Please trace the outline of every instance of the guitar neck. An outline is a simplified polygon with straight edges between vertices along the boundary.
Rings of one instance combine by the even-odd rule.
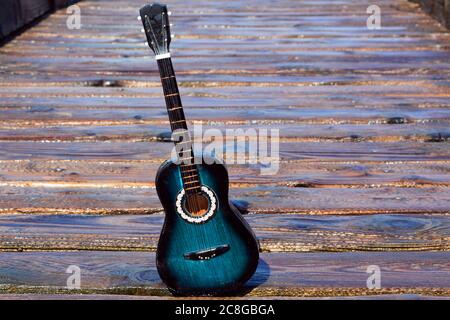
[[[191,193],[200,192],[201,186],[197,167],[194,163],[194,156],[192,142],[189,134],[187,125],[179,92],[175,74],[172,63],[171,58],[169,57],[157,60],[159,70],[167,109],[170,124],[172,133],[176,133],[176,137],[180,136],[184,138],[174,142],[178,150],[183,150],[179,154],[179,160],[181,161],[180,170],[184,188],[187,193]]]
[[[172,131],[173,132],[176,130],[187,130],[187,126],[176,79],[175,74],[172,63],[171,58],[166,58],[157,60],[158,65],[165,99],[170,123]]]

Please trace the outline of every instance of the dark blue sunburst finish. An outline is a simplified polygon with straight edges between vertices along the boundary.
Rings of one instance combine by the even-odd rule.
[[[256,269],[259,255],[258,244],[252,231],[235,207],[229,204],[228,195],[228,175],[226,169],[222,164],[203,165],[197,165],[202,185],[209,187],[215,194],[217,199],[217,209],[213,216],[204,223],[191,223],[181,218],[176,209],[176,198],[183,187],[179,167],[168,160],[160,167],[156,179],[157,192],[166,213],[165,221],[158,245],[157,256],[157,269],[162,279],[174,293],[183,294],[204,294],[211,295],[238,290],[252,275]],[[183,255],[190,252],[205,250],[228,244],[229,250],[208,260],[188,260]]]

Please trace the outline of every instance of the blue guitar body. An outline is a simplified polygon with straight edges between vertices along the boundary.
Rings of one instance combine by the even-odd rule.
[[[254,235],[248,225],[234,206],[230,205],[228,198],[228,175],[225,167],[221,164],[197,165],[202,185],[207,186],[217,199],[215,211],[206,222],[188,222],[180,214],[176,204],[178,196],[183,187],[179,166],[167,160],[159,169],[156,180],[157,192],[165,211],[166,215],[157,251],[157,268],[161,278],[174,293],[183,294],[199,294],[214,295],[238,290],[252,275],[257,267],[259,254],[258,245]]]

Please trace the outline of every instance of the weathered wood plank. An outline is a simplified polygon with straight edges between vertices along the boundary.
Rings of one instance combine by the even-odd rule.
[[[387,109],[381,108],[373,108],[364,102],[365,97],[355,100],[356,107],[331,108],[331,106],[323,106],[317,109],[313,106],[291,105],[273,106],[273,102],[261,99],[258,106],[250,104],[255,100],[248,98],[242,98],[224,99],[210,97],[197,100],[196,105],[186,109],[186,115],[193,121],[244,124],[254,123],[254,125],[271,123],[290,124],[316,124],[321,125],[352,124],[385,124],[395,119],[399,119],[397,124],[408,123],[418,124],[430,122],[440,125],[447,125],[450,121],[450,113],[446,106],[449,98],[441,97],[410,97],[404,99],[405,107]],[[61,102],[57,99],[38,98],[34,99],[24,99],[19,102],[14,98],[5,98],[1,100],[7,105],[0,108],[3,114],[0,120],[0,128],[16,129],[23,127],[45,127],[66,126],[154,124],[167,123],[167,118],[164,108],[160,106],[160,99],[133,98],[115,100],[113,107],[107,98],[96,97],[90,98],[68,98]],[[384,97],[386,105],[396,97]],[[436,107],[424,109],[419,106],[429,104]],[[195,98],[189,96],[186,101],[192,104]],[[315,99],[311,97],[303,100],[304,104]],[[349,99],[343,96],[339,100],[343,103]],[[315,103],[320,103],[323,98],[317,97]],[[216,107],[207,108],[208,104]]]
[[[411,252],[397,253],[329,253],[263,254],[256,273],[247,285],[248,296],[346,296],[384,294],[419,294],[441,296],[450,296],[450,274],[450,252],[429,252],[423,253]],[[168,291],[160,281],[154,263],[154,253],[126,252],[56,252],[0,253],[0,268],[2,272],[0,291],[2,293],[84,293],[150,295],[168,295]],[[65,289],[68,276],[65,271],[71,265],[78,265],[81,270],[81,290],[77,291]],[[366,271],[369,265],[378,265],[381,270],[381,289],[372,290],[366,289],[366,282],[369,275]]]
[[[369,188],[310,188],[300,185],[296,187],[254,185],[242,186],[230,188],[230,198],[241,200],[249,203],[249,211],[257,213],[286,213],[321,214],[363,214],[386,213],[435,213],[449,214],[450,193],[446,187],[405,188],[391,187]],[[2,189],[0,196],[0,213],[5,214],[30,213],[50,213],[57,214],[61,213],[84,214],[141,214],[159,212],[162,210],[153,185],[137,186],[130,184],[121,186],[116,184],[112,185],[85,184],[68,182],[59,184],[54,182],[48,183],[14,182],[12,183],[1,183]]]
[[[447,143],[424,143],[406,141],[402,143],[379,143],[363,142],[359,143],[349,142],[323,142],[319,143],[309,142],[288,142],[279,144],[279,156],[281,161],[293,161],[317,159],[331,161],[429,161],[448,160],[450,156],[450,150]],[[133,143],[121,142],[76,142],[72,143],[56,142],[37,142],[19,141],[17,142],[0,142],[0,160],[26,160],[30,159],[63,160],[80,160],[84,159],[109,161],[120,160],[150,160],[159,163],[166,159],[170,158],[173,144],[161,142],[137,142]],[[236,153],[240,158],[248,156],[243,149],[239,148]]]
[[[105,120],[103,125],[97,121],[87,120],[61,120],[56,123],[50,119],[43,119],[38,122],[17,120],[0,121],[0,141],[49,141],[62,142],[104,141],[119,142],[156,141],[170,137],[169,124],[164,124],[164,120],[142,119],[138,112],[135,123],[131,125],[132,120],[124,120],[125,125],[121,125],[121,120],[110,121]],[[408,123],[401,125],[390,125],[386,122],[396,123],[410,120],[399,117],[394,117],[381,120],[387,123],[359,124],[283,124],[278,122],[271,124],[258,124],[258,130],[278,130],[281,142],[314,142],[327,141],[382,142],[401,142],[405,141],[432,142],[444,142],[450,139],[449,124],[442,121],[419,123]],[[201,127],[204,132],[211,129],[220,130],[222,136],[226,136],[226,130],[232,130],[241,140],[247,132],[257,132],[254,125],[242,124],[225,124],[221,121],[215,123],[187,121],[192,128]],[[38,113],[40,108],[30,108]],[[211,139],[204,139],[206,144]],[[41,108],[42,113],[47,109]],[[344,121],[351,122],[351,118]],[[111,121],[115,125],[108,125]],[[247,122],[242,118],[243,123]]]
[[[211,85],[204,82],[181,82],[179,87],[185,87],[184,91],[195,91],[189,95],[206,96],[217,96],[223,98],[230,98],[244,94],[256,99],[270,95],[277,95],[295,98],[306,96],[330,95],[330,96],[350,94],[354,96],[364,95],[377,96],[378,91],[383,90],[385,94],[393,96],[398,95],[430,96],[439,95],[446,97],[450,95],[450,91],[444,82],[434,82],[426,83],[418,81],[406,81],[393,85],[374,81],[366,83],[343,83],[339,86],[298,84],[294,83],[263,83],[259,84],[231,82],[216,83]],[[146,98],[157,97],[163,98],[160,85],[155,82],[147,82],[142,84],[138,82],[119,82],[110,84],[111,87],[105,86],[96,86],[81,86],[77,87],[63,86],[36,86],[22,87],[0,86],[0,97],[4,98],[13,97],[27,98],[52,97],[99,97],[125,98],[142,97]],[[281,86],[283,91],[279,92]]]
[[[248,87],[251,91],[255,87],[304,87],[337,86],[353,86],[357,89],[361,86],[410,86],[434,88],[444,87],[446,78],[445,69],[443,74],[430,74],[424,73],[418,74],[412,79],[404,79],[404,71],[386,73],[380,72],[376,77],[363,74],[355,74],[345,70],[337,70],[331,74],[318,70],[314,72],[300,69],[278,70],[267,69],[255,74],[242,70],[231,73],[226,73],[222,70],[212,70],[206,74],[202,74],[200,81],[198,73],[194,69],[176,73],[180,75],[179,87],[184,91],[200,88]],[[81,71],[62,71],[58,74],[52,73],[43,73],[44,77],[37,79],[27,78],[25,71],[13,74],[5,72],[0,80],[0,88],[7,88],[26,87],[32,88],[41,87],[70,88],[70,90],[85,88],[119,88],[123,91],[128,88],[149,88],[160,87],[160,78],[153,68],[132,74],[118,73],[101,73],[91,74]],[[409,55],[421,55],[413,50]],[[424,55],[423,59],[428,58]]]
[[[232,186],[237,187],[250,184],[289,186],[312,188],[331,187],[340,188],[373,188],[393,186],[400,187],[414,187],[449,186],[450,176],[450,161],[344,161],[318,161],[301,160],[297,161],[281,161],[279,169],[276,175],[261,175],[259,166],[235,165],[228,165],[229,176]],[[151,187],[162,159],[155,159],[143,160],[119,160],[111,161],[75,160],[0,160],[0,179],[6,184],[22,183],[36,186],[40,183],[50,185],[53,181],[55,186],[65,182],[74,184],[79,183],[88,184],[92,187],[111,186],[119,186]]]
[[[267,89],[268,91],[277,90],[276,101],[268,99],[264,92],[264,87],[262,85],[257,91],[261,92],[256,97],[250,93],[256,89],[249,90],[249,97],[244,96],[245,88],[241,88],[241,93],[226,96],[219,87],[208,93],[201,92],[204,88],[192,89],[186,94],[182,88],[181,93],[184,97],[186,112],[191,115],[191,120],[204,119],[210,120],[231,119],[243,117],[248,120],[261,119],[269,120],[273,119],[280,120],[306,119],[310,121],[315,118],[336,118],[340,120],[346,116],[351,119],[375,120],[383,117],[402,116],[420,120],[439,120],[439,116],[448,121],[448,105],[449,93],[430,93],[390,94],[386,92],[381,98],[377,93],[371,94],[345,94],[345,90],[333,94],[322,93],[314,94],[313,89],[308,93],[300,93],[295,96],[283,95],[277,88]],[[160,89],[153,96],[146,94],[123,98],[119,97],[124,94],[121,88],[113,89],[116,95],[109,95],[100,88],[96,94],[88,94],[83,96],[66,94],[58,95],[51,97],[35,97],[19,96],[2,98],[1,105],[3,112],[2,118],[6,120],[29,119],[38,116],[42,119],[45,115],[63,119],[72,114],[75,118],[106,119],[125,120],[134,116],[133,112],[144,112],[143,117],[154,117],[165,120],[163,116],[165,111]],[[38,111],[33,109],[46,107],[47,111]],[[101,113],[106,109],[110,114]],[[218,110],[222,110],[219,114],[213,115]],[[222,114],[226,109],[230,114]],[[362,114],[354,114],[355,110]],[[198,112],[206,113],[207,117]],[[125,90],[139,90],[134,88]],[[85,112],[90,109],[91,114]],[[145,88],[140,90],[149,90]]]
[[[286,82],[293,81],[302,82],[310,81],[314,83],[325,83],[338,85],[343,81],[353,81],[357,79],[361,81],[369,79],[375,80],[398,81],[402,82],[414,72],[414,78],[418,80],[446,80],[449,72],[447,69],[438,70],[423,68],[419,70],[413,66],[406,68],[374,69],[370,68],[362,68],[358,70],[332,69],[327,68],[330,64],[317,68],[304,68],[300,65],[295,68],[289,68],[274,69],[269,66],[265,69],[251,69],[238,66],[234,69],[223,70],[217,66],[213,69],[205,71],[197,69],[195,65],[187,66],[182,70],[177,71],[181,81],[190,82],[198,82],[201,74],[201,81],[212,81],[224,82],[243,81],[264,83],[269,82]],[[86,72],[82,70],[63,70],[39,72],[42,77],[36,78],[36,71],[30,71],[26,69],[2,70],[3,82],[13,83],[46,83],[53,84],[60,81],[62,86],[73,83],[86,86],[93,85],[86,81],[106,80],[121,80],[126,84],[137,80],[139,84],[147,80],[151,84],[157,81],[157,71],[149,66],[151,61],[145,60],[145,65],[149,64],[148,68],[144,68],[138,72],[116,71],[108,71]],[[383,48],[378,49],[386,54],[396,55],[396,51]],[[295,49],[280,50],[280,54],[284,54]],[[411,55],[415,54],[420,56],[421,52],[410,50]],[[351,51],[358,55],[357,50],[344,49],[341,51]],[[118,58],[126,54],[118,55],[115,53],[111,54]],[[142,55],[147,58],[146,52],[142,51]],[[420,61],[416,61],[415,66],[420,65]],[[441,48],[443,52],[449,49]]]
[[[401,104],[394,104],[395,108],[390,113],[423,113],[428,110],[421,110],[417,108],[421,103],[436,104],[440,101],[444,106],[448,104],[450,91],[442,81],[431,84],[405,83],[392,86],[373,83],[363,84],[343,84],[339,86],[320,85],[308,84],[293,85],[289,83],[279,84],[274,83],[266,85],[265,83],[257,84],[249,88],[252,83],[224,83],[211,87],[206,86],[202,83],[192,83],[180,92],[186,97],[187,110],[208,106],[215,109],[227,107],[232,109],[237,108],[249,107],[261,109],[271,107],[278,109],[293,108],[299,112],[298,116],[302,117],[302,113],[308,115],[313,112],[305,102],[316,99],[335,99],[338,108],[333,112],[346,111],[352,119],[352,113],[348,110],[351,106],[367,113],[387,111],[373,103],[379,100],[386,106],[386,102],[393,98],[404,99]],[[100,107],[113,109],[146,107],[152,109],[164,110],[162,93],[160,89],[153,87],[153,83],[149,83],[149,87],[142,88],[134,87],[123,87],[122,82],[112,82],[108,85],[117,87],[103,87],[101,82],[96,83],[91,87],[40,87],[31,86],[18,90],[8,86],[0,87],[1,106],[6,110],[18,112],[22,109],[38,105],[52,107],[59,111],[55,103],[61,102],[60,106],[63,110],[69,106],[75,107],[75,111],[86,108],[86,99],[92,99],[92,107]],[[329,101],[316,112],[322,109],[332,113],[333,101]],[[277,97],[277,103],[270,101],[265,101],[268,94]],[[429,110],[428,112],[441,112],[445,120],[445,110]],[[384,93],[383,97],[378,96],[380,91]],[[409,102],[413,97],[419,100]],[[431,101],[422,102],[426,98]],[[138,82],[131,85],[140,85]],[[19,97],[23,100],[16,101]],[[318,105],[317,100],[313,105]],[[95,88],[97,83],[101,85]],[[59,101],[63,98],[68,100]],[[146,105],[144,99],[148,100]]]
[[[245,215],[256,234],[263,252],[369,251],[409,251],[450,250],[450,220],[447,216],[435,215],[380,215],[358,216],[316,216],[267,214],[269,215]],[[155,251],[163,220],[163,215],[125,216],[103,216],[43,215],[39,216],[16,215],[12,216],[0,216],[0,251],[80,250],[135,251]]]
[[[148,69],[143,66],[143,62],[149,64],[149,60],[128,58],[126,59],[104,59],[86,58],[71,59],[63,58],[51,58],[53,64],[41,64],[43,59],[21,58],[20,57],[8,62],[13,62],[21,65],[25,64],[30,66],[26,72],[38,72],[42,69],[43,72],[57,72],[62,68],[65,70],[76,70],[83,67],[83,71],[92,73],[97,72],[142,72]],[[380,61],[369,62],[362,60],[342,61],[336,66],[341,69],[345,69],[356,73],[361,69],[390,70],[398,70],[404,68],[412,68],[409,61],[400,63],[387,60],[383,62],[380,58]],[[252,70],[264,70],[268,67],[264,62],[268,63],[273,68],[287,69],[299,67],[299,62],[294,59],[282,61],[274,57],[271,61],[267,61],[263,58],[258,59],[252,58],[243,59],[247,69]],[[435,61],[429,61],[425,60],[420,66],[436,72],[440,74],[442,69],[449,69],[450,63],[437,60]],[[209,60],[205,60],[202,64],[198,64],[196,69],[202,73],[206,73],[210,70],[218,67],[217,61]],[[329,70],[330,66],[330,61],[323,61],[321,65],[314,61],[309,62],[305,61],[302,65],[303,68],[311,69],[314,68]],[[220,68],[229,72],[236,70],[236,61],[232,59],[222,59],[225,61],[220,64]],[[331,46],[335,45],[335,39],[332,39],[323,46]],[[180,63],[180,69],[183,70],[189,67]],[[241,48],[244,50],[251,50],[254,48]],[[12,72],[18,67],[10,67]],[[292,47],[299,44],[293,41]],[[217,40],[216,45],[221,45]],[[184,57],[180,57],[181,63]],[[95,50],[94,46],[91,50]]]

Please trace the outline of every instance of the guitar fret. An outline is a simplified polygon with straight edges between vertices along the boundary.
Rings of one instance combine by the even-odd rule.
[[[198,170],[196,169],[191,169],[189,170],[183,170],[182,173],[188,173],[193,172]]]
[[[182,119],[184,120],[171,121],[172,124],[181,123],[186,122],[186,120]]]
[[[184,167],[185,166],[193,166],[196,164],[183,164],[179,165]]]
[[[195,187],[183,188],[186,190],[200,189],[200,187],[198,186],[193,186]]]
[[[169,78],[174,78],[176,77],[172,75],[172,76],[161,77],[162,80],[171,79]]]
[[[166,97],[176,96],[180,94],[178,93],[171,93],[173,94],[163,95]]]
[[[168,109],[168,111],[174,111],[180,109],[182,109],[182,107],[176,107]]]
[[[199,183],[199,181],[197,180],[193,180],[195,181],[187,181],[183,183],[186,184],[190,184],[195,183]]]
[[[191,175],[189,176],[183,176],[183,179],[193,178],[194,177],[198,177],[198,175]]]

